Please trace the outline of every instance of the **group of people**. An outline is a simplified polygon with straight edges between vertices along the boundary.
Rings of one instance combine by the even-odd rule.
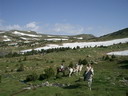
[[[87,64],[85,71],[83,75],[84,79],[84,81],[87,81],[88,82],[88,86],[91,91],[91,89],[92,81],[94,73],[94,68],[93,70],[92,64]],[[63,72],[64,68],[64,64],[61,64],[60,68]]]

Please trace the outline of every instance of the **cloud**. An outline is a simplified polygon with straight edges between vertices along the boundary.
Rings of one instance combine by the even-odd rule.
[[[37,32],[41,30],[39,30],[40,26],[36,25],[39,23],[35,22],[31,22],[23,26],[17,24],[11,25],[3,25],[2,21],[3,22],[4,21],[0,20],[0,30],[28,30],[37,31]]]
[[[4,22],[4,20],[0,19],[0,25],[1,27]]]
[[[57,24],[48,25],[46,29],[46,27],[43,27],[43,32],[47,32],[49,35],[50,33],[53,34],[64,35],[68,35],[81,34],[84,32],[84,28],[83,27],[79,25],[67,24],[55,23]]]
[[[6,26],[0,25],[0,29],[3,30],[21,30],[23,28],[19,25],[17,24],[15,25],[10,25]]]
[[[86,27],[86,28],[80,25],[71,24],[67,23],[61,23],[49,24],[45,24],[41,25],[37,22],[30,22],[26,24],[21,26],[21,25],[16,24],[12,25],[6,25],[6,26],[1,23],[3,21],[0,21],[0,30],[29,30],[39,32],[44,34],[48,34],[61,35],[71,35],[82,34],[86,33],[86,34],[94,29],[91,27]]]
[[[86,27],[86,31],[92,31],[93,29],[93,27]]]
[[[37,22],[31,22],[27,24],[26,23],[26,27],[25,25],[26,29],[28,29],[34,31],[39,31],[40,26],[37,25]]]
[[[10,30],[15,29],[19,29],[17,30],[23,29],[19,26],[21,25],[16,24],[18,25],[12,25],[6,26],[6,29]]]

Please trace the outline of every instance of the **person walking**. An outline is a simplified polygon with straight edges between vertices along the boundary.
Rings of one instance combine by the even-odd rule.
[[[92,64],[87,64],[86,69],[84,75],[84,81],[87,81],[88,82],[88,86],[91,91],[91,89],[92,81],[94,73],[94,70],[92,66],[90,65]]]

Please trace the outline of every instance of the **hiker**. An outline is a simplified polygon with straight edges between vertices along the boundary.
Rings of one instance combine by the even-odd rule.
[[[62,63],[58,68],[57,66],[57,74],[61,73],[59,72],[63,73],[63,76],[65,76],[65,69],[66,69]]]
[[[92,78],[94,74],[94,71],[92,66],[90,65],[92,64],[88,64],[86,68],[86,70],[84,74],[84,81],[85,79],[88,83],[88,86],[91,91]]]
[[[60,69],[62,71],[64,71],[64,64],[61,64]]]

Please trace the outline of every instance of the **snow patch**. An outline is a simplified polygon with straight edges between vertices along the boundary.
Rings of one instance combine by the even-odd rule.
[[[16,31],[14,31],[13,34],[20,35],[20,36],[24,36],[25,34],[25,36],[36,37],[43,37],[40,35],[36,35],[23,33]]]
[[[32,51],[32,49],[28,49],[26,50],[21,51],[19,52],[24,53]]]
[[[84,38],[82,37],[73,37],[73,38],[81,40]]]
[[[83,37],[79,37],[76,39],[81,39],[82,41]]]
[[[56,36],[47,35],[47,37],[54,37]]]
[[[11,39],[7,38],[9,37],[5,35],[2,37],[6,38],[2,40],[6,42],[8,41],[11,41]]]
[[[20,37],[20,38],[24,40],[28,40],[28,38]]]
[[[128,50],[123,50],[125,51],[120,51],[110,52],[106,54],[108,55],[119,55],[124,56],[128,56]]]
[[[44,40],[51,41],[58,41],[63,40],[67,40],[69,39],[65,39],[57,38],[52,38],[48,39],[44,39]]]
[[[128,42],[128,38],[125,38],[121,39],[117,39],[108,41],[96,42],[82,42],[68,43],[64,43],[61,45],[53,44],[49,44],[43,47],[40,47],[33,50],[39,50],[44,49],[45,50],[55,48],[66,47],[73,48],[79,46],[80,48],[89,47],[102,46],[109,46],[115,44],[121,43],[125,43]],[[29,51],[31,50],[29,50],[25,51],[27,50],[22,50],[21,53],[23,53]]]
[[[9,37],[5,35],[2,37],[7,38]]]

